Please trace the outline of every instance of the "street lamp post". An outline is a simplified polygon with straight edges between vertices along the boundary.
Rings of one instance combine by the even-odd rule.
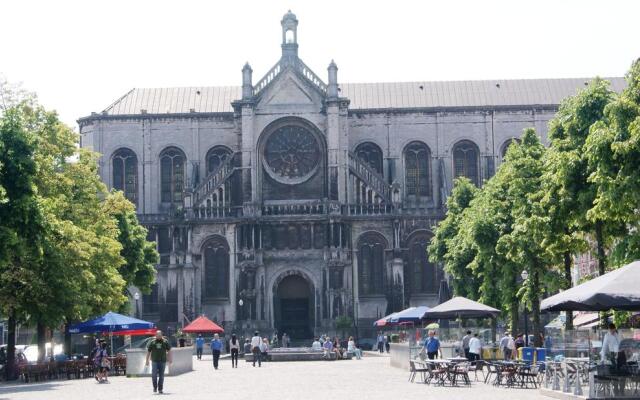
[[[529,345],[528,321],[528,314],[526,302],[525,300],[524,305],[524,320],[525,342],[525,346],[528,347]],[[529,275],[527,270],[523,270],[521,273],[521,277],[523,281],[523,285],[525,285]]]
[[[134,298],[136,305],[136,318],[140,318],[139,311],[139,306],[140,294],[137,292],[134,293]]]
[[[236,319],[241,320],[243,319],[243,308],[244,302],[242,298],[240,298],[238,302],[239,310],[239,315],[237,315]],[[242,321],[240,329],[242,336],[244,336],[244,327]]]

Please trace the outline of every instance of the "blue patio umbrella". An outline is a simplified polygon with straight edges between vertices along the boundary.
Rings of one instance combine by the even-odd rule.
[[[153,323],[112,312],[109,312],[104,315],[94,319],[69,326],[69,332],[73,334],[84,333],[99,333],[106,332],[111,333],[120,331],[131,330],[151,329],[155,326]]]
[[[417,323],[421,322],[422,317],[429,309],[429,307],[423,306],[418,306],[416,307],[410,307],[397,313],[390,318],[390,322],[393,324],[412,323]]]

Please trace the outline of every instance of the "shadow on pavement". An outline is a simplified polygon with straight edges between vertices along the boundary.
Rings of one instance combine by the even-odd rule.
[[[31,392],[46,391],[56,389],[61,384],[53,382],[48,382],[48,383],[18,384],[4,384],[0,385],[0,395],[4,395],[14,393]],[[1,400],[5,398],[0,398]]]

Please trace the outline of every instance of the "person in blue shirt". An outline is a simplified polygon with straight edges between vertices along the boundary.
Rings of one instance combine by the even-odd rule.
[[[199,360],[203,359],[202,358],[204,343],[204,339],[200,333],[196,339],[196,345],[197,359]]]
[[[440,343],[438,339],[435,335],[435,331],[431,330],[428,334],[429,337],[425,340],[424,345],[424,350],[427,354],[428,359],[435,359],[438,355],[440,348]]]
[[[213,358],[213,363],[214,369],[218,370],[218,363],[220,356],[222,348],[222,342],[219,338],[219,334],[215,334],[213,339],[210,344],[212,352]]]

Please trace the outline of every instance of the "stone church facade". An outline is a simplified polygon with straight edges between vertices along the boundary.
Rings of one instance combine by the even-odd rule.
[[[175,327],[201,313],[238,332],[278,330],[300,338],[334,330],[337,317],[346,316],[364,333],[378,317],[414,305],[435,305],[446,288],[446,277],[441,267],[429,262],[425,252],[435,224],[444,217],[445,203],[455,177],[466,176],[478,185],[493,175],[508,146],[527,127],[534,127],[546,142],[547,123],[553,116],[561,99],[585,85],[585,79],[520,80],[351,84],[339,82],[337,65],[332,61],[328,66],[326,83],[298,57],[297,19],[290,11],[282,18],[282,55],[274,67],[255,83],[248,63],[242,70],[242,86],[153,89],[133,89],[103,111],[80,119],[81,145],[101,153],[99,174],[109,187],[120,190],[137,206],[140,220],[147,228],[161,255],[154,292],[141,298],[140,315],[165,327]]]

